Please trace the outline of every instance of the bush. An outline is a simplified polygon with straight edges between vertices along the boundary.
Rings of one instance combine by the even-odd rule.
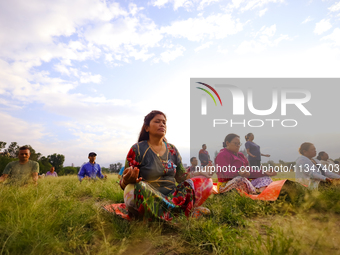
[[[8,163],[18,160],[17,158],[12,158],[5,156],[0,156],[0,172],[2,176],[3,171]]]

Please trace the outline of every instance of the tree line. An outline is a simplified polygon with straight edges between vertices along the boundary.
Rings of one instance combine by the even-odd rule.
[[[69,175],[78,174],[80,167],[76,167],[68,166],[64,167],[63,165],[65,160],[65,155],[55,153],[46,157],[44,156],[29,145],[24,145],[30,148],[30,160],[37,161],[39,165],[40,174],[46,174],[51,168],[53,166],[58,175]],[[17,142],[12,142],[6,147],[7,143],[0,140],[0,175],[2,173],[8,163],[18,160],[18,155],[20,147]],[[110,168],[101,167],[102,173],[118,173],[122,166],[120,162],[114,164],[110,164]]]
[[[47,172],[51,169],[52,165],[55,169],[55,170],[59,175],[63,175],[63,164],[65,160],[65,155],[55,153],[46,157],[41,154],[34,149],[31,145],[24,145],[29,147],[31,155],[30,156],[30,160],[37,161],[39,165],[40,173],[42,174]],[[6,142],[0,141],[0,151],[2,151],[0,155],[0,173],[2,173],[7,164],[13,161],[18,160],[18,155],[20,147],[17,142],[11,142],[6,149]]]

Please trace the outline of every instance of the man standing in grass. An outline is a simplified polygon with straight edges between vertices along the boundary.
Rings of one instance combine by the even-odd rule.
[[[51,167],[50,172],[49,170],[46,174],[46,177],[50,176],[54,177],[58,177],[57,173],[55,172],[55,168],[53,167]]]
[[[3,172],[3,174],[0,178],[0,183],[3,182],[9,177],[9,182],[15,184],[19,185],[23,185],[28,183],[30,178],[32,178],[34,184],[37,184],[39,169],[39,165],[37,162],[29,160],[30,156],[30,151],[28,147],[27,146],[23,146],[19,148],[19,156],[18,154],[19,161],[16,161],[8,163],[5,168]]]
[[[88,157],[89,161],[90,162],[85,163],[80,169],[78,173],[78,177],[80,182],[84,179],[96,179],[96,177],[103,179],[104,177],[107,178],[107,176],[102,174],[101,171],[100,165],[95,162],[97,154],[93,152],[90,152]]]

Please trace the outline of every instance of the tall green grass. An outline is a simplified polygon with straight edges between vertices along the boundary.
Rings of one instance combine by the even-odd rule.
[[[212,212],[211,216],[198,219],[180,217],[174,223],[136,221],[128,222],[101,209],[101,205],[123,202],[123,194],[113,175],[105,181],[84,181],[80,184],[75,175],[64,177],[39,179],[38,186],[19,187],[4,185],[0,185],[0,254],[193,254],[322,254],[331,251],[340,253],[340,237],[335,235],[340,219],[340,188],[331,188],[316,192],[301,192],[297,195],[286,194],[274,202],[256,201],[241,196],[236,192],[212,196],[204,203]],[[326,238],[329,234],[334,234],[330,240]]]

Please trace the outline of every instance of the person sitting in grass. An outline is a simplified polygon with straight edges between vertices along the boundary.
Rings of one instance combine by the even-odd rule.
[[[311,189],[317,189],[320,183],[322,185],[327,184],[331,184],[333,179],[340,179],[340,176],[328,170],[326,166],[322,165],[318,159],[313,159],[316,155],[316,148],[312,143],[306,142],[300,145],[299,152],[301,155],[296,161],[295,175],[297,181]]]
[[[152,219],[162,219],[170,222],[174,217],[183,212],[188,217],[192,212],[197,216],[210,212],[207,208],[199,207],[207,198],[212,192],[213,183],[208,173],[194,172],[187,173],[182,164],[181,156],[175,146],[167,142],[165,136],[167,129],[167,120],[165,114],[159,111],[152,111],[144,118],[144,122],[139,137],[138,142],[132,146],[127,156],[123,175],[120,181],[120,185],[124,192],[124,201],[130,215]]]
[[[225,148],[221,149],[217,156],[215,160],[216,164],[215,167],[218,178],[218,183],[217,187],[219,193],[224,193],[236,188],[244,191],[249,194],[255,194],[258,192],[262,192],[272,181],[270,177],[276,175],[276,172],[269,172],[263,173],[261,169],[255,168],[251,170],[247,159],[244,154],[239,151],[241,145],[239,136],[235,134],[228,134],[225,139],[223,144]],[[249,178],[254,179],[250,183]]]
[[[30,151],[29,147],[25,146],[23,146],[19,148],[19,153],[18,155],[19,161],[16,161],[8,163],[5,168],[1,177],[0,178],[0,183],[4,182],[8,177],[8,183],[19,185],[23,185],[28,184],[30,179],[32,178],[34,184],[37,184],[39,169],[39,165],[37,162],[29,160],[30,156]]]
[[[322,165],[326,166],[328,170],[332,172],[336,172],[338,170],[335,165],[335,162],[333,160],[329,159],[329,155],[326,152],[322,151],[320,153],[319,151],[317,158],[320,162]]]
[[[196,157],[192,157],[190,160],[191,166],[187,167],[186,169],[187,173],[194,172],[196,171],[196,167],[198,166],[198,161]]]
[[[53,167],[51,167],[50,172],[49,170],[46,174],[46,177],[50,176],[54,177],[58,177],[57,173],[55,172],[55,168]]]
[[[107,178],[107,176],[102,174],[101,170],[100,165],[95,162],[97,154],[93,152],[90,152],[88,156],[89,162],[85,163],[80,169],[78,173],[78,178],[80,182],[84,179],[96,179],[96,177],[103,179],[103,178]]]

